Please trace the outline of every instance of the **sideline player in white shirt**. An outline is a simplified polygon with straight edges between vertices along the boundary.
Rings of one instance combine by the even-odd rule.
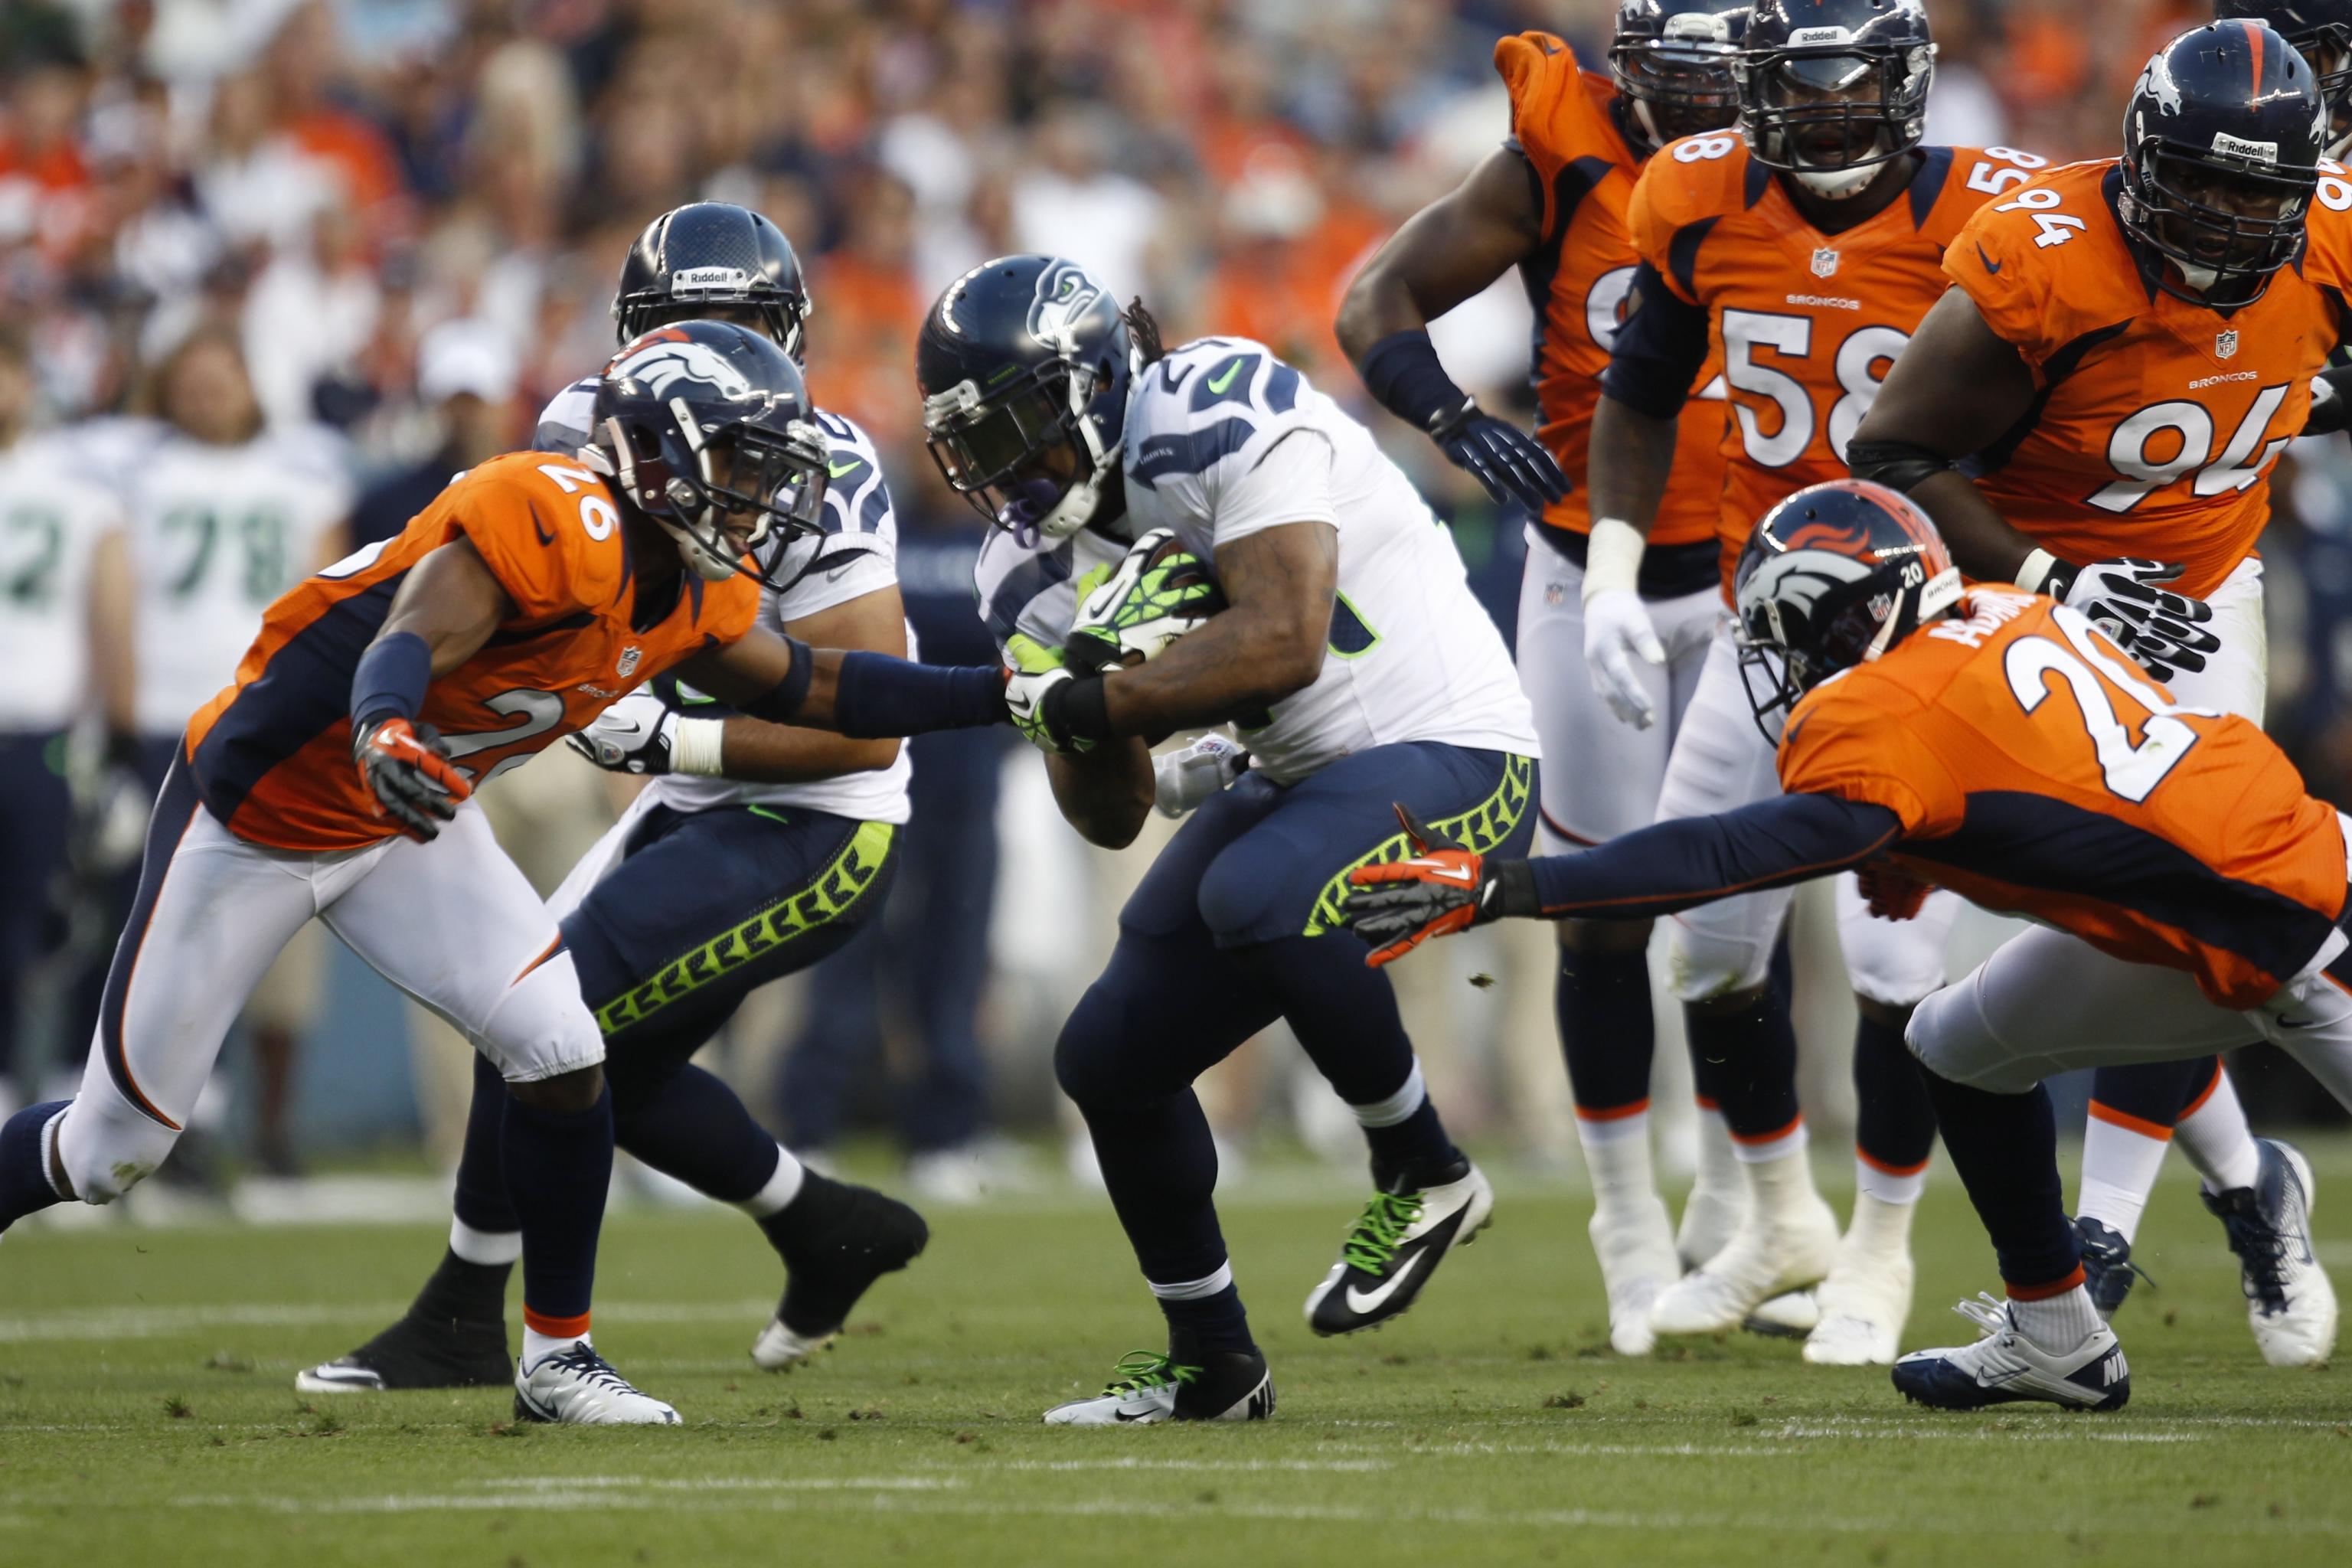
[[[1043,749],[1062,812],[1093,843],[1129,844],[1156,797],[1147,737],[1234,722],[1254,763],[1230,788],[1207,766],[1199,805],[1126,905],[1110,963],[1064,1026],[1056,1077],[1087,1119],[1105,1180],[1169,1330],[1168,1353],[1127,1360],[1101,1395],[1055,1407],[1050,1423],[1264,1418],[1275,1396],[1235,1289],[1212,1199],[1216,1159],[1192,1080],[1280,1016],[1367,1130],[1377,1191],[1306,1311],[1318,1333],[1351,1333],[1404,1311],[1449,1250],[1486,1222],[1492,1191],[1442,1127],[1386,982],[1372,983],[1339,931],[1348,869],[1406,852],[1390,803],[1404,798],[1477,844],[1531,843],[1538,739],[1501,637],[1466,587],[1462,562],[1424,503],[1364,429],[1259,343],[1208,337],[1165,353],[1139,303],[1122,313],[1096,278],[1065,258],[1024,255],[990,261],[953,283],[927,317],[917,350],[927,434],[944,474],[993,525],[976,569],[982,614],[1016,672],[1007,694],[1016,722]]]

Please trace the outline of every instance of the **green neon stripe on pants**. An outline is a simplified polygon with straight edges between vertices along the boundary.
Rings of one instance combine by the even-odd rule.
[[[1526,814],[1532,796],[1533,763],[1526,755],[1507,755],[1500,784],[1489,797],[1467,812],[1430,824],[1435,836],[1484,856],[1510,837]],[[1410,853],[1407,837],[1401,831],[1340,871],[1326,884],[1302,933],[1311,938],[1345,926],[1349,874],[1358,868],[1402,860]]]

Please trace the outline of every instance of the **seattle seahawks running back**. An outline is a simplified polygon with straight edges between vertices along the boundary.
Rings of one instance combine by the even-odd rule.
[[[1156,795],[1146,737],[1233,722],[1250,748],[1252,765],[1222,791],[1218,768],[1192,772],[1196,809],[1123,910],[1114,957],[1066,1025],[1056,1052],[1057,1079],[1088,1120],[1106,1183],[1170,1331],[1168,1353],[1129,1358],[1102,1394],[1049,1410],[1052,1424],[1263,1418],[1274,1408],[1271,1378],[1248,1327],[1212,1202],[1216,1160],[1192,1080],[1279,1016],[1366,1127],[1377,1191],[1305,1310],[1317,1332],[1351,1333],[1406,1310],[1448,1252],[1487,1223],[1492,1190],[1450,1140],[1427,1094],[1391,991],[1338,942],[1348,869],[1406,853],[1390,803],[1405,799],[1480,845],[1530,842],[1538,740],[1502,640],[1470,593],[1449,536],[1369,434],[1259,342],[1208,337],[1165,353],[1139,301],[1122,313],[1096,279],[1066,259],[1024,255],[985,263],[951,285],[927,318],[917,353],[929,441],[944,476],[994,524],[976,568],[982,614],[1013,671],[1007,697],[1017,724],[1043,750],[1063,814],[1097,844],[1129,844]]]

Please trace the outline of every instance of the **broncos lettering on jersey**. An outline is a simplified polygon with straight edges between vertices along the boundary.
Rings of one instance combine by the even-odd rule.
[[[204,803],[241,838],[305,852],[362,847],[391,834],[352,764],[348,708],[353,672],[409,570],[433,550],[462,535],[470,540],[515,606],[514,613],[461,668],[433,681],[419,719],[440,731],[457,765],[478,781],[581,728],[627,690],[702,650],[740,639],[754,624],[761,590],[745,575],[713,584],[684,573],[675,603],[649,625],[638,627],[637,591],[619,510],[606,481],[579,465],[530,451],[492,458],[456,480],[398,536],[362,551],[301,583],[271,605],[231,684],[194,716],[185,748]]]
[[[2121,167],[2113,158],[2072,164],[2041,176],[1976,213],[1945,257],[1944,267],[1995,333],[2016,347],[2041,392],[2026,418],[1968,467],[2005,520],[2059,558],[2082,563],[2134,555],[2182,564],[2179,593],[2210,595],[2252,550],[2268,517],[2269,474],[2277,457],[2306,421],[2310,384],[2347,330],[2343,284],[2352,259],[2352,184],[2332,172],[2310,208],[2305,256],[2274,274],[2258,300],[2225,313],[2160,290],[2138,269],[2115,211]]]
[[[2123,960],[2188,971],[2212,1002],[2235,1010],[2254,1007],[2312,963],[2346,910],[2346,845],[2336,811],[2309,795],[2296,769],[2252,721],[2173,705],[2168,694],[2078,614],[2037,595],[1976,588],[1958,616],[1916,631],[1881,658],[1831,679],[1797,704],[1777,759],[1784,789],[1879,805],[1900,816],[1904,836],[1894,854],[1904,868],[1994,910],[2013,912],[2063,930]]]
[[[2001,148],[1921,147],[1909,187],[1882,212],[1834,236],[1813,228],[1768,167],[1753,161],[1737,132],[1725,131],[1672,142],[1648,162],[1635,188],[1628,217],[1637,248],[1675,296],[1709,312],[1713,353],[1722,365],[1732,413],[1720,436],[1727,468],[1717,521],[1725,589],[1756,519],[1795,489],[1847,476],[1843,455],[1893,362],[1946,286],[1941,268],[1945,248],[1980,205],[2046,162],[2036,155]]]
[[[1582,536],[1591,526],[1585,487],[1590,434],[1600,390],[1639,258],[1627,221],[1640,164],[1611,117],[1616,87],[1605,75],[1582,69],[1570,47],[1552,34],[1532,31],[1497,41],[1493,59],[1510,93],[1513,140],[1536,174],[1543,207],[1540,247],[1521,268],[1528,293],[1539,314],[1532,365],[1539,414],[1538,436],[1573,482],[1569,495],[1546,508],[1539,521],[1548,528]],[[1710,356],[1680,415],[1676,462],[1649,535],[1652,548],[1700,545],[1715,538],[1723,471],[1719,447],[1725,414],[1718,359]]]

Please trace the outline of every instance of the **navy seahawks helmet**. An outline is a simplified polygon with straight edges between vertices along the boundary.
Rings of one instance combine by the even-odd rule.
[[[1734,124],[1740,106],[1730,68],[1747,27],[1748,6],[1740,0],[1620,0],[1609,57],[1619,96],[1615,106],[1619,126],[1637,153],[1645,157],[1668,142]]]
[[[2195,303],[2231,309],[2259,299],[2273,273],[2294,259],[2303,246],[2308,203],[2318,184],[2320,152],[2328,135],[2328,112],[2314,68],[2278,34],[2260,22],[2237,19],[2210,24],[2179,36],[2151,58],[2137,81],[2126,113],[2117,215],[2147,273],[2165,291]]]
[[[2219,0],[2215,11],[2217,20],[2251,19],[2268,25],[2299,52],[2318,78],[2321,93],[2328,104],[2331,122],[2325,156],[2340,160],[2352,146],[2352,0]]]
[[[1876,168],[1916,146],[1922,139],[1936,48],[1922,0],[1756,0],[1735,67],[1743,129],[1753,158],[1827,197],[1849,197],[1869,184]]]
[[[706,316],[712,305],[755,308],[768,335],[797,362],[804,361],[803,323],[812,309],[802,269],[793,247],[774,223],[756,212],[727,203],[703,202],[678,206],[653,220],[632,245],[611,306],[618,342],[625,343],[669,322]]]
[[[1877,658],[1918,627],[1944,616],[1961,598],[1961,577],[1933,522],[1910,500],[1893,489],[1869,481],[1844,479],[1813,485],[1787,496],[1759,521],[1735,569],[1734,587],[1739,665],[1759,730],[1777,742],[1772,720],[1832,675]]]
[[[676,540],[685,563],[701,578],[717,582],[740,572],[783,590],[746,560],[770,540],[819,532],[827,478],[828,442],[810,418],[810,405],[799,366],[777,344],[750,328],[730,322],[694,321],[660,327],[625,344],[605,366],[596,393],[592,451],[608,466],[620,494]]]
[[[949,485],[997,526],[1057,540],[1092,521],[1108,487],[1118,480],[1129,393],[1141,356],[1133,334],[1107,288],[1076,262],[1050,256],[1002,257],[972,269],[948,288],[928,314],[919,338],[916,366],[929,448]]]

